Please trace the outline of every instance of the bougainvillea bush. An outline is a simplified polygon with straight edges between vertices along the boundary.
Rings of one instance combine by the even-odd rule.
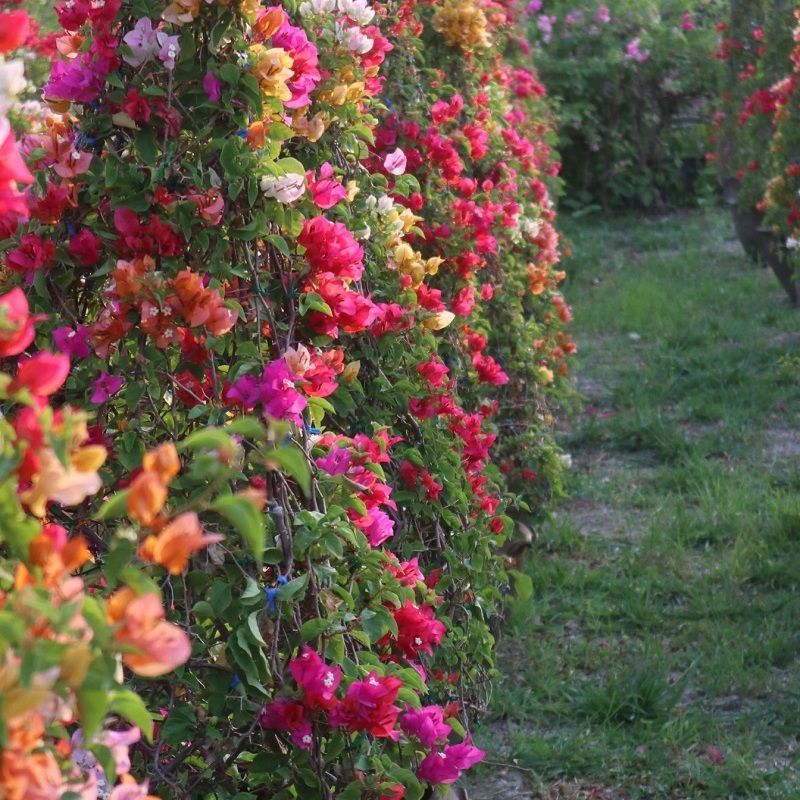
[[[560,141],[568,203],[578,206],[599,205],[605,208],[646,207],[694,204],[710,182],[703,163],[719,66],[711,57],[715,28],[723,3],[693,0],[614,0],[578,3],[567,0],[533,0],[527,4],[529,34],[543,80],[559,101]]]
[[[792,268],[797,276],[797,251],[800,246],[800,177],[800,132],[798,128],[798,117],[800,113],[800,105],[798,95],[798,80],[800,76],[800,8],[794,13],[793,48],[787,63],[787,75],[772,88],[776,98],[773,120],[773,135],[769,168],[771,175],[759,207],[765,212],[765,223],[775,231],[788,254]]]
[[[781,0],[740,0],[729,4],[727,16],[718,23],[719,39],[714,55],[724,66],[719,102],[714,121],[712,159],[716,164],[722,185],[735,183],[735,203],[742,209],[752,208],[762,199],[770,171],[767,144],[772,136],[773,118],[779,98],[779,82],[787,73],[788,58],[792,45],[792,3]]]
[[[40,102],[12,105],[12,93],[24,91],[20,61],[31,49],[28,15],[14,10],[0,17],[0,81],[1,398],[0,795],[4,798],[414,798],[457,779],[483,756],[468,732],[488,696],[493,670],[492,622],[512,584],[523,598],[530,588],[502,557],[501,547],[517,526],[539,518],[559,485],[559,457],[548,435],[550,411],[564,394],[570,341],[549,188],[558,169],[544,88],[524,62],[513,9],[501,3],[322,0],[284,3],[135,0],[66,0],[55,8],[61,28]]]

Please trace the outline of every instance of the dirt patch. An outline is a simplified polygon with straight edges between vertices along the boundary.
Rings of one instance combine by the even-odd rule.
[[[548,784],[539,783],[531,774],[509,765],[498,764],[493,771],[476,779],[467,786],[469,800],[623,800],[624,796],[617,791],[581,781],[559,781]]]
[[[800,458],[800,429],[779,428],[765,430],[763,452],[766,460],[772,463],[781,461],[792,460]]]
[[[646,523],[645,514],[628,509],[624,512],[605,503],[598,501],[586,499],[574,499],[567,505],[563,511],[555,515],[557,520],[568,522],[578,530],[582,536],[589,538],[599,537],[615,539],[620,538],[630,539],[640,535]]]

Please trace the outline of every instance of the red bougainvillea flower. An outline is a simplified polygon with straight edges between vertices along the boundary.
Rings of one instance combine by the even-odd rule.
[[[287,698],[279,698],[261,710],[259,717],[259,722],[263,728],[290,732],[291,738],[295,745],[302,749],[309,749],[313,742],[311,725],[306,716],[306,710],[303,705]]]
[[[387,564],[387,570],[398,579],[401,584],[406,586],[415,587],[418,581],[424,582],[424,575],[420,569],[417,555],[411,559],[407,561],[399,561],[396,563],[391,562]],[[387,553],[391,558],[395,558],[392,553]]]
[[[341,680],[342,672],[339,666],[332,667],[325,663],[316,652],[307,646],[302,649],[300,656],[290,662],[290,671],[295,681],[303,692],[303,703],[308,709],[329,708],[336,704],[335,692]]]
[[[0,13],[0,53],[7,53],[18,48],[23,45],[28,37],[30,29],[30,18],[26,12],[21,10]]]
[[[45,398],[55,393],[65,382],[70,370],[70,361],[67,355],[57,354],[46,351],[42,351],[29,358],[24,359],[19,361],[16,374],[9,386],[9,390],[13,393],[26,388],[34,397]]]
[[[446,631],[445,625],[441,621],[436,619],[434,609],[428,605],[417,606],[411,600],[406,600],[402,607],[392,612],[398,629],[396,637],[387,635],[382,642],[391,642],[406,657],[413,660],[421,653],[432,654],[432,646],[440,644]]]
[[[306,248],[306,259],[315,272],[332,274],[342,279],[359,280],[363,272],[363,249],[356,241],[352,234],[344,224],[330,221],[324,217],[319,216],[305,221],[297,240],[300,245]]]
[[[28,302],[25,293],[18,287],[4,295],[0,295],[0,357],[6,357],[20,354],[31,344],[35,335],[34,323],[44,317],[30,315]]]
[[[398,693],[403,684],[400,679],[392,676],[381,677],[373,670],[365,680],[351,683],[345,696],[331,712],[330,717],[331,724],[353,732],[366,731],[378,738],[389,738],[396,741],[401,734],[395,728],[400,709],[394,705]]]

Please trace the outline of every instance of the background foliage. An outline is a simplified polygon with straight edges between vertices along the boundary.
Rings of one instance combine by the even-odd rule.
[[[542,79],[559,102],[560,144],[568,206],[615,208],[695,204],[699,195],[709,192],[709,174],[703,169],[713,100],[717,87],[718,62],[712,57],[716,22],[724,16],[726,3],[685,0],[612,0],[608,2],[571,3],[560,0],[535,0],[529,4],[529,34]]]

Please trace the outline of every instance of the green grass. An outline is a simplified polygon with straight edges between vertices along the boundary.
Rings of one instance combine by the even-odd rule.
[[[703,211],[680,216],[573,222],[567,233],[574,245],[566,291],[575,311],[574,333],[581,349],[577,380],[588,407],[565,425],[563,447],[572,455],[571,498],[542,532],[527,565],[535,590],[533,601],[513,605],[500,654],[505,677],[495,693],[492,718],[477,735],[493,760],[523,767],[536,797],[548,797],[547,787],[561,780],[592,788],[613,800],[731,798],[800,799],[800,447],[800,378],[797,368],[800,316],[787,307],[771,274],[749,265],[734,242],[730,222],[723,212]],[[492,796],[485,787],[477,800]]]

